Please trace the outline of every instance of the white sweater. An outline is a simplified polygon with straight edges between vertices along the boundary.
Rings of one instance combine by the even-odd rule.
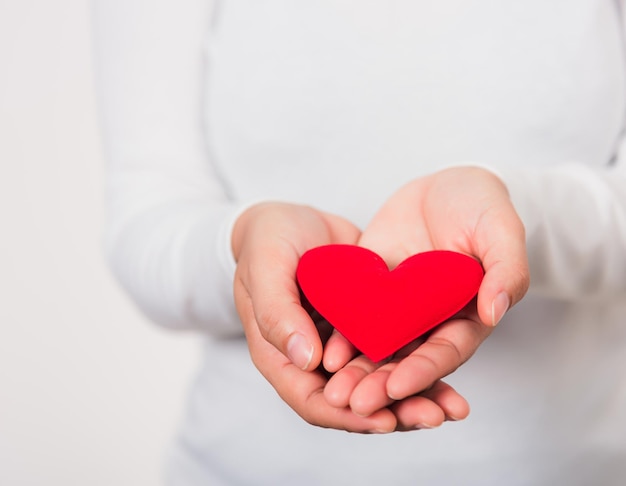
[[[102,0],[94,2],[98,85],[108,159],[106,248],[113,270],[138,305],[157,322],[170,327],[199,329],[207,335],[205,362],[190,394],[188,411],[172,453],[168,475],[172,485],[241,484],[491,484],[495,485],[622,484],[626,481],[626,168],[626,77],[621,6],[617,0],[385,0],[221,0]],[[344,216],[363,226],[392,191],[413,177],[466,161],[488,166],[501,175],[526,226],[531,270],[531,292],[509,314],[471,360],[448,379],[472,404],[470,418],[432,431],[365,436],[315,428],[303,422],[280,399],[251,364],[232,299],[234,261],[230,251],[230,229],[239,210],[256,200],[269,199],[306,203]]]

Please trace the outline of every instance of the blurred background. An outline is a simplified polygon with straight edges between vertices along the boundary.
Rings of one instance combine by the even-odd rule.
[[[83,0],[0,0],[0,484],[13,486],[100,485],[159,485],[161,461],[184,404],[184,396],[199,355],[198,344],[192,335],[162,332],[142,317],[116,285],[103,262],[101,246],[103,158],[99,139],[93,85],[89,1]]]

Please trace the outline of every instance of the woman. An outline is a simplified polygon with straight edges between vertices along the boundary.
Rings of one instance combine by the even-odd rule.
[[[625,476],[626,385],[623,374],[626,346],[626,185],[623,142],[625,91],[621,3],[611,0],[496,2],[482,0],[409,2],[189,0],[182,2],[98,1],[95,8],[99,93],[109,160],[107,247],[113,270],[141,308],[157,322],[170,327],[197,329],[206,334],[206,352],[168,468],[169,484],[620,484]],[[300,305],[294,274],[299,256],[309,248],[332,242],[359,244],[379,252],[391,267],[412,253],[438,248],[457,250],[480,260],[486,272],[475,306],[381,366],[361,357],[338,333],[324,344],[314,323]],[[429,431],[388,432],[432,427],[467,416],[472,405],[470,418]]]

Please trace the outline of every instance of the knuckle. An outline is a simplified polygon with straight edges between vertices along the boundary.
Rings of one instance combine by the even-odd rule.
[[[278,343],[283,333],[280,324],[280,314],[279,310],[276,306],[270,305],[255,311],[255,317],[262,336],[268,341],[272,343]]]
[[[443,349],[443,353],[458,362],[463,362],[466,358],[458,346],[453,342],[448,339],[443,339],[435,338],[430,342],[439,348],[439,349]],[[432,362],[435,362],[434,358]]]
[[[516,274],[518,277],[519,286],[515,296],[516,300],[518,300],[522,298],[528,290],[530,286],[530,273],[528,265],[524,264],[519,264],[515,269]]]

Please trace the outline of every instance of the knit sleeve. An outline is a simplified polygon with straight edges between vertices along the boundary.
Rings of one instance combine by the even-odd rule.
[[[539,295],[568,300],[605,299],[622,298],[626,297],[626,139],[622,138],[613,159],[600,166],[594,166],[573,162],[548,168],[514,168],[498,170],[499,174],[508,186],[512,200],[526,227],[528,251],[531,274],[531,292]]]
[[[525,225],[531,278],[530,294],[572,301],[626,299],[626,82],[622,74],[623,95],[620,100],[622,113],[622,130],[613,143],[615,148],[607,160],[585,161],[574,161],[547,167],[531,167],[525,166],[492,168],[507,185],[513,202]],[[619,0],[614,3],[622,25],[622,32],[626,32],[626,2]]]
[[[97,91],[107,164],[105,197],[106,201],[105,243],[106,255],[114,274],[140,308],[156,322],[169,327],[202,329],[214,335],[239,335],[241,330],[232,299],[232,284],[235,266],[230,247],[230,229],[240,208],[212,167],[205,138],[202,95],[205,72],[203,46],[211,21],[211,2],[206,0],[95,0],[93,6]]]

